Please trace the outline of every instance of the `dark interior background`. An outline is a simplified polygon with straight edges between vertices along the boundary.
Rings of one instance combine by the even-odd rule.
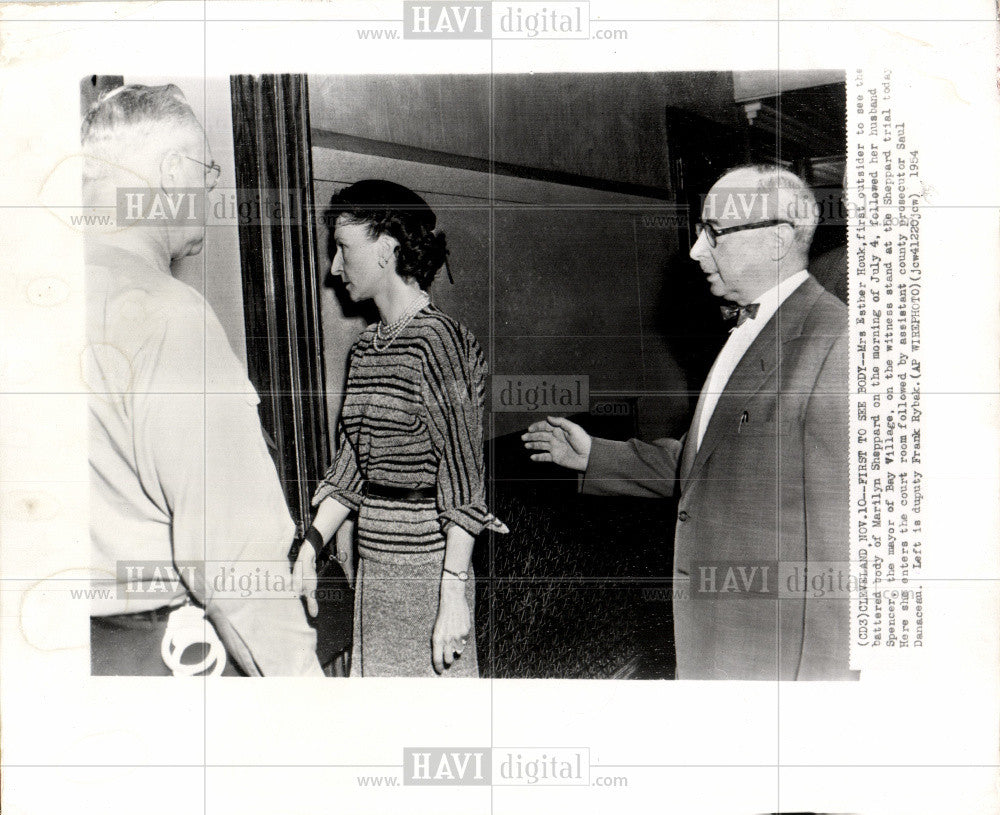
[[[836,71],[601,74],[349,76],[274,76],[215,78],[88,76],[81,81],[81,110],[123,81],[178,82],[198,112],[224,174],[218,195],[232,204],[259,188],[300,190],[311,169],[313,209],[296,223],[254,224],[210,223],[203,255],[174,265],[174,274],[205,294],[263,398],[262,417],[295,521],[305,524],[316,464],[299,461],[304,452],[321,459],[326,454],[342,403],[346,355],[358,333],[375,315],[353,305],[329,275],[329,227],[321,210],[335,190],[362,178],[383,177],[409,186],[428,199],[449,239],[451,282],[443,272],[432,290],[436,304],[468,325],[482,343],[494,375],[582,377],[589,383],[590,407],[570,416],[594,434],[610,438],[677,436],[685,431],[705,375],[727,334],[701,273],[687,257],[702,196],[727,167],[751,161],[780,161],[810,181],[827,207],[814,241],[809,270],[830,290],[846,301],[846,232],[836,213],[844,171],[846,101],[844,75]],[[484,676],[669,678],[674,674],[670,586],[674,501],[581,497],[575,476],[528,460],[518,435],[545,411],[487,411],[486,426],[489,505],[512,528],[509,536],[484,536],[476,546],[478,647]],[[332,665],[350,644],[352,594],[342,579],[328,575],[317,626],[322,661]],[[310,409],[292,417],[285,404],[292,390]],[[298,348],[289,382],[266,378],[268,370],[284,376]],[[321,279],[317,320],[312,282],[317,271]],[[315,270],[300,254],[315,245]],[[272,281],[264,299],[256,291],[266,278]],[[262,316],[265,310],[280,324],[276,332]],[[315,371],[313,342],[322,351]]]
[[[845,85],[828,75],[791,91],[765,77],[751,77],[748,101],[745,77],[722,73],[427,76],[311,76],[309,86],[314,197],[319,211],[336,189],[365,177],[384,177],[414,188],[429,201],[448,237],[453,285],[442,271],[432,290],[435,303],[467,324],[480,340],[495,375],[587,376],[592,404],[610,405],[611,414],[581,413],[571,416],[595,434],[613,438],[677,436],[684,431],[709,366],[726,334],[700,270],[687,257],[700,197],[727,167],[753,160],[781,160],[821,188],[839,188],[843,174]],[[673,662],[669,592],[674,509],[670,501],[584,498],[576,493],[576,477],[528,461],[517,436],[539,414],[489,411],[487,421],[490,507],[511,526],[511,535],[483,537],[475,554],[479,596],[477,632],[484,676],[671,677]],[[326,272],[321,305],[328,414],[331,430],[339,416],[347,351],[360,329],[375,317],[353,305]],[[823,224],[814,245],[817,277],[841,297],[847,295],[844,224]],[[349,609],[331,610],[330,649],[343,637]],[[329,267],[328,226],[318,210],[320,269]]]

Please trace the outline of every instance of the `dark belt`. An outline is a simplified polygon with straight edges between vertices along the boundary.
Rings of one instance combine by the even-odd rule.
[[[91,617],[92,620],[109,626],[129,628],[138,627],[143,627],[167,622],[171,613],[181,606],[175,605],[173,606],[166,606],[141,612],[99,616]]]
[[[428,487],[410,488],[367,482],[363,486],[363,491],[366,496],[376,497],[390,500],[415,502],[436,499],[437,492],[435,487]]]

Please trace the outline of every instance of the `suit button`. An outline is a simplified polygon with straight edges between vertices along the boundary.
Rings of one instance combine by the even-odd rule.
[[[686,522],[690,517],[687,511],[681,510],[678,514],[678,520],[681,522]]]

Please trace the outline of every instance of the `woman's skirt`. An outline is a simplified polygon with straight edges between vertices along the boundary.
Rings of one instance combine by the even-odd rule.
[[[351,676],[437,677],[432,660],[432,634],[437,615],[443,560],[443,552],[440,559],[409,562],[386,562],[361,555],[358,564],[355,598]],[[472,624],[464,651],[440,677],[479,677],[475,638],[475,584],[470,566],[466,592]]]

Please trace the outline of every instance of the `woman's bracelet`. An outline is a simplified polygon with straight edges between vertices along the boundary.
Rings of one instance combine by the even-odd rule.
[[[310,526],[306,531],[302,539],[307,542],[313,547],[317,559],[325,547],[325,543],[322,535],[314,526]]]

